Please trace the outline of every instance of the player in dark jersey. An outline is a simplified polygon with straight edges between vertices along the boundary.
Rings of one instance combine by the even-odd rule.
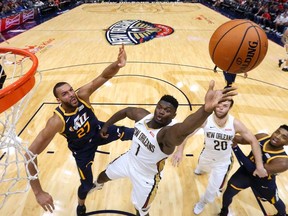
[[[235,82],[236,78],[237,75],[232,73],[228,73],[228,72],[223,70],[223,73],[226,84],[225,88],[231,87],[234,82]],[[213,70],[216,74],[217,72],[217,66],[215,65],[214,69]],[[244,76],[245,79],[246,77],[247,79],[248,75],[245,71]]]
[[[73,89],[68,83],[64,82],[57,83],[53,89],[53,93],[60,105],[55,109],[54,114],[48,121],[45,127],[37,136],[29,148],[31,152],[38,155],[48,146],[50,142],[57,133],[62,134],[67,140],[69,149],[71,150],[77,164],[79,172],[81,184],[78,189],[78,198],[77,215],[85,215],[86,211],[85,200],[88,193],[95,186],[93,183],[93,176],[91,167],[98,146],[103,145],[118,139],[125,140],[132,140],[134,129],[132,128],[120,127],[112,125],[109,129],[110,136],[106,139],[100,137],[99,132],[104,122],[99,121],[95,115],[89,99],[91,95],[95,91],[118,72],[120,68],[124,67],[126,63],[126,53],[123,45],[119,50],[118,59],[107,67],[100,75],[90,82],[82,87],[76,92]],[[53,200],[51,195],[42,189],[39,179],[30,181],[30,183],[33,191],[38,202],[45,211],[53,212],[54,208]],[[32,165],[28,167],[31,174],[33,175],[37,172]]]
[[[286,208],[284,202],[279,198],[277,190],[276,179],[276,175],[287,170],[288,168],[288,156],[283,146],[288,145],[288,125],[281,125],[271,136],[262,133],[255,135],[259,142],[262,152],[262,157],[264,164],[264,166],[268,173],[268,176],[264,178],[260,178],[252,174],[255,167],[254,158],[251,153],[246,157],[237,145],[233,149],[233,150],[241,166],[233,175],[230,179],[227,187],[223,195],[223,199],[222,208],[219,216],[228,216],[228,208],[232,201],[233,197],[241,191],[251,186],[251,188],[257,197],[264,201],[267,201],[274,205],[277,210],[277,216],[286,216]],[[241,136],[237,136],[234,138],[236,143],[243,144],[247,143]]]

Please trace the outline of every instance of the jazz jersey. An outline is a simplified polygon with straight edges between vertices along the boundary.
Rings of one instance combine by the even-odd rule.
[[[88,142],[91,142],[96,133],[98,133],[99,129],[99,122],[94,113],[93,108],[84,101],[78,98],[79,103],[77,109],[72,113],[65,113],[65,111],[60,105],[56,108],[54,112],[60,117],[64,124],[62,131],[59,133],[67,139],[69,149],[74,152],[81,151],[85,148],[92,145],[87,145]]]
[[[267,149],[267,146],[269,142],[271,137],[269,136],[268,136],[258,140],[258,141],[262,151],[262,159],[264,164],[267,164],[272,160],[276,158],[282,157],[288,158],[287,152],[286,154],[284,147],[282,150],[276,151],[272,151]],[[249,153],[248,157],[251,161],[255,162],[255,160],[252,152]],[[269,176],[265,178],[269,180],[274,178],[276,176],[274,175],[267,175]]]
[[[230,161],[231,156],[232,152],[232,141],[235,135],[234,122],[234,117],[228,114],[228,118],[226,123],[223,127],[219,127],[215,121],[214,120],[214,113],[208,117],[206,123],[203,128],[204,130],[204,148],[201,154],[202,157],[209,158],[213,160],[214,161]]]

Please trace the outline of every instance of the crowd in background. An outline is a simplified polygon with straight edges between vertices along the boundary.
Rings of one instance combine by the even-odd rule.
[[[216,7],[226,8],[229,10],[234,11],[239,14],[244,18],[251,20],[258,24],[268,33],[274,33],[280,37],[283,35],[284,30],[288,25],[288,0],[206,0],[212,2],[214,8],[218,8]]]
[[[0,16],[3,17],[9,16],[13,14],[16,14],[24,10],[26,10],[34,8],[46,6],[49,7],[59,7],[59,5],[61,2],[61,0],[4,0],[0,1]],[[66,3],[67,0],[65,0]]]
[[[274,33],[278,36],[281,37],[285,29],[288,25],[288,0],[197,0],[199,1],[208,2],[212,4],[214,8],[225,8],[229,10],[234,11],[238,13],[244,18],[251,20],[258,24],[267,32]],[[24,10],[40,7],[56,7],[59,11],[60,9],[59,5],[64,1],[67,2],[67,0],[2,0],[0,3],[0,16],[3,17],[18,13]],[[87,0],[89,1],[82,1],[85,2],[96,2]]]
[[[2,0],[0,3],[0,12],[1,16],[4,16],[9,15],[13,13],[17,13],[27,9],[32,8],[34,7],[33,2],[32,0]]]
[[[2,17],[5,16],[9,16],[9,15],[18,13],[24,10],[25,10],[29,9],[34,8],[34,4],[36,0],[2,0],[0,3],[0,14]]]

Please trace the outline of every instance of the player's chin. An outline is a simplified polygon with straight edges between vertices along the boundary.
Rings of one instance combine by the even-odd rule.
[[[157,124],[162,124],[162,121],[157,118],[154,119]]]
[[[73,107],[77,107],[79,103],[79,101],[75,98],[74,98],[70,100],[70,105]]]
[[[277,142],[273,137],[271,140],[270,138],[270,142],[273,146],[277,146]]]
[[[226,113],[221,112],[217,112],[215,113],[216,117],[220,118],[224,118],[226,115]]]
[[[167,121],[166,121],[163,119],[158,119],[156,118],[155,120],[157,124],[162,125],[160,126],[164,126],[168,125]]]
[[[70,103],[71,106],[75,108],[78,107],[79,102],[78,101],[74,101]]]

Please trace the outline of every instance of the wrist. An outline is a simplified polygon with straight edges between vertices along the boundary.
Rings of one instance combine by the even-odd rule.
[[[212,109],[208,107],[207,109],[206,105],[205,103],[203,107],[204,111],[205,112],[210,115],[213,111],[213,107]]]
[[[32,190],[35,196],[36,196],[41,193],[43,192],[42,188],[38,179],[34,179],[36,180],[31,180],[30,183]]]
[[[256,169],[260,170],[265,168],[264,167],[264,166],[261,162],[260,166],[259,164],[256,164]]]
[[[41,189],[36,189],[38,190],[34,189],[33,188],[33,192],[35,196],[37,196],[43,192],[43,190]]]

